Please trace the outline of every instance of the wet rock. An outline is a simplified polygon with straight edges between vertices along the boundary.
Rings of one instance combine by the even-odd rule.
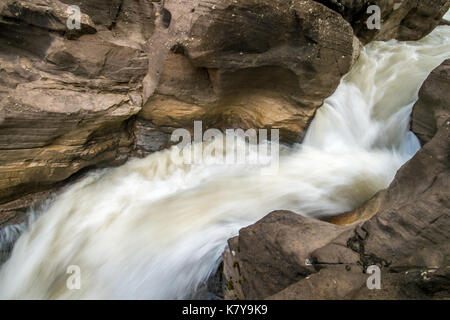
[[[67,27],[67,22],[70,16],[71,10],[68,11],[69,6],[58,1],[54,1],[46,0],[42,1],[34,0],[21,1],[17,0],[7,0],[0,3],[0,15],[3,22],[9,21],[13,23],[25,24],[51,31],[55,31],[59,33],[67,35],[68,37],[75,38],[83,34],[94,33],[96,32],[96,28],[90,17],[88,15],[81,13],[80,18],[80,29],[69,30]]]
[[[318,0],[318,1],[342,14],[346,20],[350,22],[355,31],[355,33],[364,44],[374,40],[378,40],[383,41],[392,39],[405,40],[419,40],[431,32],[434,28],[440,24],[441,19],[450,8],[450,3],[446,0],[424,0],[420,1],[412,0],[345,0],[340,1],[332,0]],[[376,5],[380,8],[381,18],[380,29],[374,29],[370,30],[367,25],[367,20],[374,14],[374,10],[368,13],[368,8],[372,5]]]
[[[292,284],[316,272],[311,253],[333,240],[336,235],[346,230],[328,223],[306,218],[289,211],[278,211],[270,214],[259,222],[247,228],[240,230],[239,237],[234,238],[229,241],[229,248],[224,255],[224,274],[225,298],[232,299],[261,299],[266,298],[278,292]],[[356,259],[356,255],[350,252],[350,259]]]
[[[253,0],[237,1],[188,1],[181,8],[176,1],[167,0],[163,7],[171,13],[171,23],[168,28],[163,22],[158,23],[149,45],[158,49],[150,53],[150,71],[144,82],[144,91],[149,98],[138,117],[159,127],[193,127],[193,120],[203,120],[206,128],[279,128],[283,141],[299,141],[318,107],[322,104],[323,100],[334,92],[342,76],[349,70],[359,53],[360,47],[351,27],[339,14],[314,1],[257,1]]]
[[[319,222],[312,223],[309,228],[304,225],[305,218],[294,218],[294,214],[290,212],[289,228],[281,228],[280,223],[275,217],[286,213],[272,214],[240,232],[239,237],[230,241],[229,248],[237,254],[231,256],[229,252],[224,254],[224,266],[238,265],[245,278],[245,282],[231,282],[234,295],[226,291],[225,298],[276,299],[449,299],[450,241],[449,163],[450,153],[450,117],[447,113],[447,120],[441,121],[441,117],[435,117],[437,134],[408,162],[400,169],[391,185],[355,211],[337,220],[340,226]],[[371,276],[365,273],[370,266],[379,266],[381,273],[381,289],[369,290],[366,280]],[[225,283],[235,279],[236,275],[224,268]],[[307,270],[295,258],[309,258],[311,265]]]
[[[171,132],[180,127],[191,129],[195,120],[203,120],[205,128],[279,128],[283,143],[300,141],[317,108],[336,88],[342,76],[349,71],[361,48],[354,31],[363,39],[358,30],[358,23],[349,19],[362,9],[355,1],[339,2],[345,6],[340,9],[326,1],[194,0],[179,1],[83,0],[70,1],[44,0],[40,1],[0,0],[0,212],[22,212],[34,194],[49,191],[84,169],[121,165],[131,155],[143,156],[168,146]],[[382,30],[379,37],[368,38],[412,37],[403,27],[422,33],[434,26],[434,20],[447,5],[440,2],[428,2],[410,7],[402,4],[401,19],[388,19],[393,32]],[[81,29],[67,30],[68,5],[78,5],[81,10]],[[419,26],[402,26],[413,18],[422,21]],[[386,1],[386,8],[390,8],[392,1]]]
[[[438,127],[442,125],[446,121],[450,114],[450,107],[449,103],[450,99],[450,60],[446,60],[444,63],[433,71],[424,83],[419,93],[419,99],[413,108],[412,121],[412,130],[419,138],[423,144],[429,142],[436,133]]]
[[[95,24],[89,9],[81,12],[81,30],[69,31],[66,26],[68,5],[58,1],[9,1],[0,1],[0,201],[0,216],[7,215],[1,212],[17,212],[18,216],[30,205],[39,199],[39,194],[52,190],[62,182],[87,168],[94,168],[119,165],[125,162],[134,147],[134,139],[129,129],[128,119],[140,111],[142,106],[142,81],[148,71],[148,61],[145,44],[148,30],[144,31],[153,15],[153,9],[145,5],[140,8],[138,3],[125,1],[121,11],[116,14],[115,24],[111,30],[102,25]],[[125,32],[123,26],[130,20],[135,20]],[[113,11],[114,4],[104,0],[104,6],[110,4]]]

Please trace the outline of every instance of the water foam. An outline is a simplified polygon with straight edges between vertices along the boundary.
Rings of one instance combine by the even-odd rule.
[[[228,239],[236,235],[241,228],[257,221],[272,210],[283,209],[292,210],[305,216],[318,218],[337,214],[353,209],[389,185],[398,169],[416,153],[420,146],[417,139],[409,130],[409,116],[413,103],[417,100],[419,88],[429,73],[450,55],[450,27],[439,27],[430,35],[419,42],[374,42],[365,47],[359,60],[334,93],[318,111],[303,144],[282,152],[278,176],[262,176],[257,168],[247,166],[187,165],[175,164],[172,158],[177,156],[177,149],[161,151],[142,159],[132,160],[120,168],[97,171],[70,187],[49,204],[16,243],[11,257],[0,270],[0,298],[77,299],[119,299],[188,299],[216,268]],[[67,267],[75,264],[81,268],[81,290],[67,290]]]

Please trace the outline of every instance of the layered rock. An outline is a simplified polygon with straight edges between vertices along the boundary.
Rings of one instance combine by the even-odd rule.
[[[423,145],[431,141],[436,134],[439,128],[443,126],[445,122],[450,116],[450,60],[446,60],[438,67],[432,71],[422,86],[419,93],[419,98],[414,106],[411,119],[411,129],[416,135]],[[353,211],[336,217],[331,220],[332,223],[340,225],[346,225],[360,221],[367,220],[376,214],[385,200],[387,195],[386,191],[381,191],[372,199],[362,206]]]
[[[317,108],[335,89],[358,55],[361,46],[353,29],[362,39],[366,39],[356,20],[350,19],[364,8],[355,1],[340,2],[345,10],[330,3],[334,1],[234,0],[139,1],[125,0],[0,0],[0,212],[13,212],[17,209],[23,209],[84,169],[122,164],[131,155],[143,156],[167,147],[170,143],[170,133],[177,128],[192,128],[194,120],[202,120],[205,128],[279,128],[283,142],[300,141]],[[416,2],[407,13],[415,12],[421,23],[432,28],[445,5],[438,1],[425,5]],[[67,29],[67,20],[70,16],[69,6],[76,5],[81,9],[80,29]],[[413,35],[399,32],[386,33],[383,28],[383,36],[370,38],[414,38],[427,32],[423,31]],[[404,24],[405,16],[400,20],[393,20],[392,25]],[[386,13],[392,8],[391,1],[385,1]]]
[[[146,122],[151,131],[158,127],[167,134],[179,127],[192,128],[194,120],[203,120],[205,128],[278,128],[283,141],[299,141],[316,110],[322,103],[324,99],[333,93],[343,75],[348,72],[359,53],[360,46],[350,25],[337,13],[314,1],[258,1],[254,0],[234,1],[185,1],[183,8],[175,1],[167,0],[164,8],[170,12],[171,21],[169,25],[161,24],[150,40],[151,45],[159,49],[150,53],[151,69],[144,83],[144,90],[149,98],[138,116],[141,123]]]
[[[430,33],[433,29],[441,23],[441,19],[450,8],[450,3],[446,0],[369,0],[318,0],[318,1],[342,14],[352,25],[356,34],[363,43],[367,43],[373,40],[378,40],[383,41],[392,39],[405,40],[418,40]],[[376,5],[380,8],[381,18],[380,29],[374,29],[370,30],[367,26],[367,21],[376,11],[367,12],[370,5]]]
[[[114,15],[114,28],[110,30],[93,22],[98,21],[88,5],[81,13],[81,29],[69,30],[66,25],[68,17],[68,5],[58,1],[8,1],[0,1],[0,115],[0,212],[11,212],[25,208],[34,200],[33,194],[50,189],[85,168],[120,165],[126,160],[134,145],[133,137],[128,128],[127,119],[140,111],[142,104],[142,80],[149,68],[145,45],[148,35],[144,29],[153,12],[151,7],[143,7],[134,2],[125,2],[120,12]],[[108,1],[104,1],[104,5],[114,5]]]
[[[355,59],[360,49],[351,27],[338,13],[310,0],[292,3],[283,1],[187,1],[181,5],[178,1],[153,2],[141,1],[27,1],[5,0],[0,2],[0,58],[2,78],[0,92],[1,110],[0,203],[4,212],[27,206],[32,194],[50,189],[85,168],[117,165],[124,162],[134,148],[140,156],[168,147],[170,133],[178,127],[190,128],[195,120],[204,120],[205,127],[230,128],[280,128],[284,141],[298,141],[317,108],[334,90]],[[78,5],[81,10],[81,29],[68,30],[66,24],[70,14],[69,5]]]
[[[431,32],[439,23],[449,6],[446,0],[417,2],[412,0],[397,1],[391,0],[369,1],[266,1],[246,0],[242,1],[196,0],[184,1],[181,7],[177,1],[166,0],[164,4],[165,11],[158,17],[161,21],[149,42],[153,50],[149,53],[150,69],[144,81],[145,104],[136,124],[136,147],[140,155],[167,147],[171,131],[181,126],[191,130],[194,120],[203,120],[205,128],[279,128],[283,143],[300,141],[316,109],[335,89],[342,75],[346,73],[359,53],[360,45],[352,33],[362,41],[398,39],[403,40],[417,40]],[[368,30],[366,22],[369,16],[366,9],[373,4],[380,6],[383,21],[380,30]]]
[[[419,138],[423,144],[428,143],[436,133],[438,127],[442,126],[447,119],[450,113],[450,60],[446,60],[444,63],[433,71],[423,85],[419,93],[419,99],[413,108],[412,125],[412,129]]]
[[[334,239],[338,233],[343,232],[338,226],[313,219],[309,219],[288,211],[279,211],[270,214],[257,223],[240,231],[239,236],[229,240],[229,249],[224,256],[224,274],[226,281],[225,299],[261,299],[277,293],[292,284],[316,272],[311,262],[311,252],[325,245]]]
[[[450,297],[450,203],[449,199],[450,115],[445,99],[440,106],[435,99],[448,88],[447,61],[432,73],[425,83],[416,108],[428,110],[436,123],[427,134],[431,135],[437,127],[435,135],[413,158],[400,169],[389,188],[381,192],[360,208],[336,220],[340,226],[308,219],[289,212],[275,212],[254,225],[240,231],[239,237],[230,240],[229,249],[224,255],[225,294],[226,298],[275,299],[438,299]],[[366,283],[369,275],[365,273],[369,266],[381,267],[381,290],[369,290]]]

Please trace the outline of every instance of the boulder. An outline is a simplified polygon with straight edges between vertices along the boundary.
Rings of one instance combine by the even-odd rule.
[[[430,136],[437,129],[431,140],[408,162],[400,169],[388,189],[382,191],[358,209],[334,220],[339,226],[325,222],[313,221],[284,212],[273,213],[254,225],[240,231],[239,236],[229,242],[229,251],[224,253],[224,292],[226,298],[253,299],[449,299],[450,261],[450,203],[449,199],[450,117],[447,108],[441,109],[439,94],[447,94],[442,88],[447,85],[447,61],[442,66],[435,70],[425,83],[416,107],[431,111],[432,116],[427,121],[435,120]],[[381,271],[381,290],[369,290],[366,283],[370,275],[365,274],[369,266],[378,266]],[[301,262],[307,258],[311,264],[306,268]],[[424,92],[435,94],[431,100]],[[289,221],[288,227],[284,226],[283,220]],[[446,100],[442,99],[442,106],[446,106]],[[237,274],[233,266],[239,266]]]
[[[450,3],[446,0],[353,0],[318,0],[318,1],[342,14],[346,20],[350,22],[356,34],[362,43],[367,43],[374,40],[383,41],[392,39],[396,39],[404,41],[409,40],[419,40],[428,34],[437,26],[441,23],[441,19],[450,8]],[[369,30],[367,26],[367,21],[374,12],[367,12],[370,5],[376,5],[380,8],[381,18],[381,22],[380,29]]]
[[[163,7],[170,13],[170,23],[158,22],[149,44],[157,50],[150,53],[150,70],[144,82],[144,95],[148,98],[137,118],[147,122],[151,128],[161,128],[162,132],[170,133],[172,128],[193,128],[193,120],[203,120],[205,129],[212,128],[224,129],[231,128],[278,128],[283,142],[300,141],[317,108],[322,104],[323,100],[334,92],[342,76],[348,72],[359,54],[360,46],[349,23],[336,12],[314,1],[262,1],[254,0],[234,1],[230,0],[196,1],[186,1],[182,7],[176,1],[166,0]],[[159,20],[164,20],[162,13]]]
[[[325,222],[306,218],[289,211],[277,211],[270,214],[257,223],[247,228],[240,230],[239,236],[229,240],[229,249],[224,254],[225,295],[225,299],[262,299],[277,293],[291,284],[316,272],[312,264],[311,252],[325,245],[335,238],[337,234],[346,230]],[[350,253],[356,262],[359,257],[355,254]]]
[[[130,118],[142,109],[142,81],[148,71],[148,61],[145,44],[146,28],[154,10],[146,5],[139,9],[139,5],[133,1],[124,1],[120,14],[116,14],[115,26],[110,30],[94,23],[89,10],[82,12],[81,29],[73,31],[67,29],[67,5],[59,1],[7,1],[0,1],[0,194],[0,221],[15,221],[10,213],[23,211],[35,202],[47,196],[41,196],[61,185],[61,182],[89,168],[120,165],[125,162],[134,147],[134,140],[128,124]],[[129,20],[135,20],[125,32],[123,26]],[[105,0],[104,5],[110,3],[113,9],[114,4]],[[142,19],[143,14],[147,20]]]
[[[422,144],[428,143],[436,133],[438,127],[442,126],[449,116],[450,114],[450,60],[446,60],[444,63],[433,71],[424,83],[419,93],[419,99],[413,108],[412,121],[412,130],[419,138]]]
[[[44,0],[29,0],[25,1],[15,0],[8,0],[0,2],[0,15],[2,20],[25,23],[29,25],[44,29],[49,31],[53,31],[75,38],[83,34],[90,33],[94,33],[97,31],[95,25],[87,14],[81,13],[80,29],[69,30],[67,27],[67,21],[70,15],[70,11],[68,12],[69,5],[64,4],[58,1]]]
[[[331,95],[357,58],[361,47],[356,33],[362,40],[366,38],[352,17],[365,8],[356,1],[212,0],[160,1],[110,0],[0,0],[0,213],[25,208],[42,194],[55,189],[63,182],[88,169],[122,164],[131,155],[143,156],[170,146],[170,134],[177,128],[192,129],[194,120],[203,120],[203,129],[254,128],[279,128],[282,143],[300,142],[317,108]],[[409,23],[408,28],[424,34],[433,28],[435,20],[447,6],[440,1],[415,3],[409,7],[404,0],[396,11],[390,1],[379,2],[386,11],[409,12],[398,19],[388,19],[393,27],[383,29],[379,36],[366,39],[413,38],[403,27],[408,15],[420,21],[420,27]],[[80,29],[68,30],[66,24],[70,14],[67,9],[75,4],[81,11]]]

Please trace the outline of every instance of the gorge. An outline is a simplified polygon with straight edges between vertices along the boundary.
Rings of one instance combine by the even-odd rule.
[[[251,0],[235,5],[218,4],[208,15],[204,13],[188,28],[181,16],[190,6],[176,6],[175,2],[166,1],[165,8],[171,12],[171,24],[179,20],[176,31],[164,24],[147,21],[155,30],[148,36],[153,43],[170,42],[165,51],[154,43],[146,58],[136,44],[124,46],[122,40],[108,40],[105,60],[100,62],[81,57],[82,53],[69,48],[74,40],[91,47],[91,24],[107,39],[110,31],[98,27],[99,22],[86,20],[86,33],[79,40],[55,39],[46,50],[46,62],[59,67],[43,78],[35,57],[26,57],[21,63],[30,63],[29,74],[18,72],[12,62],[4,70],[17,75],[3,101],[10,103],[4,111],[2,170],[4,187],[0,194],[4,213],[13,212],[12,222],[1,233],[4,248],[15,246],[0,270],[0,299],[166,299],[211,298],[212,294],[207,286],[223,260],[225,298],[323,298],[302,287],[302,279],[329,271],[316,266],[330,264],[330,253],[315,252],[353,231],[354,223],[370,221],[377,211],[369,208],[373,200],[387,203],[397,195],[381,199],[397,182],[399,169],[419,158],[426,147],[441,143],[448,150],[448,101],[442,97],[443,110],[434,102],[438,121],[417,106],[432,99],[424,97],[417,103],[422,85],[432,71],[450,60],[450,27],[445,25],[429,28],[415,38],[405,26],[373,34],[357,28],[348,10],[338,13],[316,1],[299,1],[295,9],[305,31],[298,39],[294,34],[296,17],[286,21],[271,10],[273,5],[288,6],[284,1],[275,1],[258,8],[257,14],[269,14],[269,21],[282,22],[267,36],[272,24],[265,25],[260,35],[245,34],[234,42],[215,41],[207,35],[220,33],[232,17],[246,17]],[[279,128],[281,137],[279,170],[276,175],[261,175],[259,166],[187,164],[172,160],[179,157],[179,150],[168,143],[170,135],[178,127],[193,128],[193,120],[204,120],[210,128]],[[266,214],[279,210],[287,210],[313,220],[299,220],[298,240],[288,238],[286,250],[297,250],[303,264],[295,277],[260,283],[257,275],[264,267],[251,271],[251,259],[245,257],[258,242],[271,241],[270,231],[257,232],[274,221],[296,218]],[[448,249],[448,207],[444,200],[435,198],[445,209],[438,218],[441,232],[432,243]],[[67,289],[67,267],[75,265],[81,269],[81,287],[76,291]],[[16,195],[22,193],[29,196],[43,191],[45,201],[32,209]],[[421,10],[407,10],[408,0],[387,18],[387,24],[403,11],[402,24]],[[22,136],[16,149],[10,144],[15,125],[32,127],[29,135]],[[252,15],[229,33],[238,34],[260,18]],[[248,264],[246,280],[235,274],[235,263]],[[330,25],[320,24],[305,8],[329,17]],[[91,170],[62,185],[58,183],[91,166]],[[256,237],[251,246],[236,250],[246,237]],[[336,264],[357,266],[345,254]],[[179,36],[188,30],[193,41],[183,44]],[[437,6],[436,22],[448,9]],[[17,219],[25,207],[28,221]],[[411,131],[411,114],[416,104],[412,128],[421,140]],[[259,248],[255,255],[264,257],[266,249]],[[448,158],[443,170],[448,180]],[[445,69],[436,73],[445,81]],[[254,224],[248,234],[239,231]],[[69,111],[74,100],[80,108]],[[276,38],[281,34],[290,34],[282,41]],[[445,182],[440,191],[448,195]],[[104,66],[93,72],[98,62]],[[312,296],[301,296],[307,290]]]

